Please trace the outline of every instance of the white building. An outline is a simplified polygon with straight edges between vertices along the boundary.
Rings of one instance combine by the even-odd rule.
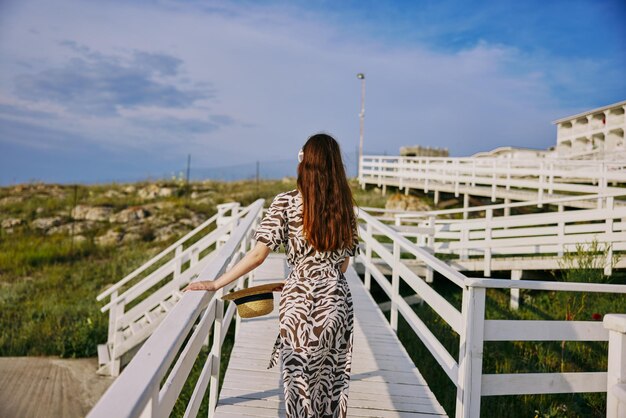
[[[624,140],[624,132],[626,128],[626,120],[625,116],[626,106],[626,100],[618,103],[602,107],[571,116],[559,119],[553,122],[557,127],[557,139],[556,152],[558,157],[573,158],[587,157],[596,158],[612,158],[618,156],[623,156],[626,150]]]

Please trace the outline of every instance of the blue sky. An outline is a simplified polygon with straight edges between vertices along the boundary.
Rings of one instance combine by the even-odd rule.
[[[452,156],[464,156],[502,146],[520,146],[545,149],[555,143],[554,119],[626,99],[626,38],[624,1],[326,1],[224,1],[157,1],[5,0],[0,3],[0,185],[36,180],[52,182],[105,182],[164,177],[184,170],[188,154],[192,154],[192,174],[196,177],[246,178],[254,175],[259,160],[262,177],[294,175],[297,152],[309,134],[322,130],[333,133],[342,145],[348,167],[352,169],[358,141],[359,83],[355,73],[365,72],[367,85],[365,135],[365,153],[397,154],[401,145],[447,146]]]

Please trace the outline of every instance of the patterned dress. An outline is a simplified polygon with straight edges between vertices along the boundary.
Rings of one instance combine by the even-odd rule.
[[[302,232],[302,197],[298,189],[276,195],[255,233],[255,239],[276,252],[283,243],[291,270],[285,281],[279,305],[279,332],[270,361],[269,368],[273,367],[281,357],[286,414],[290,418],[346,417],[351,363],[353,334],[353,308],[351,295],[347,281],[339,268],[345,258],[358,252],[358,239],[356,221],[354,225],[354,241],[352,247],[335,251],[317,252],[305,239]]]

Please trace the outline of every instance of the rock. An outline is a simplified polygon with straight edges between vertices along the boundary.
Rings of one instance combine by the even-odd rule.
[[[1,225],[2,229],[7,229],[15,227],[21,225],[23,222],[23,220],[18,218],[9,218],[2,220]]]
[[[46,210],[42,207],[38,207],[36,208],[36,212],[37,214],[41,214]]]
[[[103,221],[107,221],[113,212],[113,210],[111,207],[103,206],[97,206],[77,205],[72,212],[73,218],[77,220]]]
[[[143,199],[153,199],[156,197],[169,197],[174,195],[175,188],[165,187],[161,187],[155,184],[151,184],[143,188],[138,191],[138,195]]]
[[[118,244],[122,240],[124,233],[113,230],[109,230],[103,235],[99,236],[95,238],[95,244],[102,246],[108,246]]]
[[[131,222],[140,221],[150,216],[150,212],[142,207],[130,207],[123,210],[116,214],[109,216],[109,222],[114,223],[127,223]]]
[[[11,205],[9,204],[19,203],[25,200],[25,196],[8,196],[1,199],[0,200],[0,205]]]
[[[395,193],[389,197],[385,205],[385,209],[392,210],[415,211],[427,211],[432,209],[421,200],[418,197],[410,195],[406,196],[400,193]],[[394,216],[391,212],[390,214],[385,214],[385,216]]]
[[[69,235],[73,233],[75,235],[81,234],[91,229],[95,226],[95,221],[85,221],[83,222],[70,222],[66,224],[50,228],[47,232],[48,235],[56,234],[61,233],[65,233]]]
[[[104,193],[104,196],[108,198],[117,198],[122,196],[122,192],[121,194],[119,191],[112,189],[110,189]]]
[[[87,241],[88,240],[85,236],[81,235],[75,235],[73,238],[74,242],[77,243],[82,243]]]
[[[174,195],[174,193],[175,189],[166,187],[162,188],[160,188],[158,193],[160,197],[169,197],[173,195]]]
[[[194,213],[195,214],[192,214],[191,218],[184,218],[179,220],[178,222],[183,225],[189,226],[193,228],[197,227],[198,226],[204,222],[204,219],[200,216]]]
[[[135,186],[131,185],[130,185],[123,188],[123,192],[127,194],[133,194],[137,191],[136,190]]]
[[[138,241],[142,240],[142,236],[140,234],[134,233],[127,233],[123,235],[122,243],[126,243]]]
[[[191,193],[190,198],[194,200],[198,198],[201,195],[197,192],[195,191]]]
[[[61,217],[51,217],[49,218],[39,218],[34,220],[31,224],[34,228],[38,229],[47,230],[53,227],[60,225],[62,221]]]
[[[182,235],[189,231],[185,228],[178,224],[170,224],[166,226],[158,229],[154,232],[155,240],[156,242],[160,242],[167,241],[173,237]]]

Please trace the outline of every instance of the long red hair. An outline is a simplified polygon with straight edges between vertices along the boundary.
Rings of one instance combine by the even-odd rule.
[[[308,242],[319,252],[331,251],[352,247],[354,230],[353,226],[356,221],[353,207],[355,203],[348,183],[339,145],[335,139],[329,135],[320,133],[310,137],[303,147],[303,160],[298,166],[297,187],[302,195],[303,205],[303,233]]]

